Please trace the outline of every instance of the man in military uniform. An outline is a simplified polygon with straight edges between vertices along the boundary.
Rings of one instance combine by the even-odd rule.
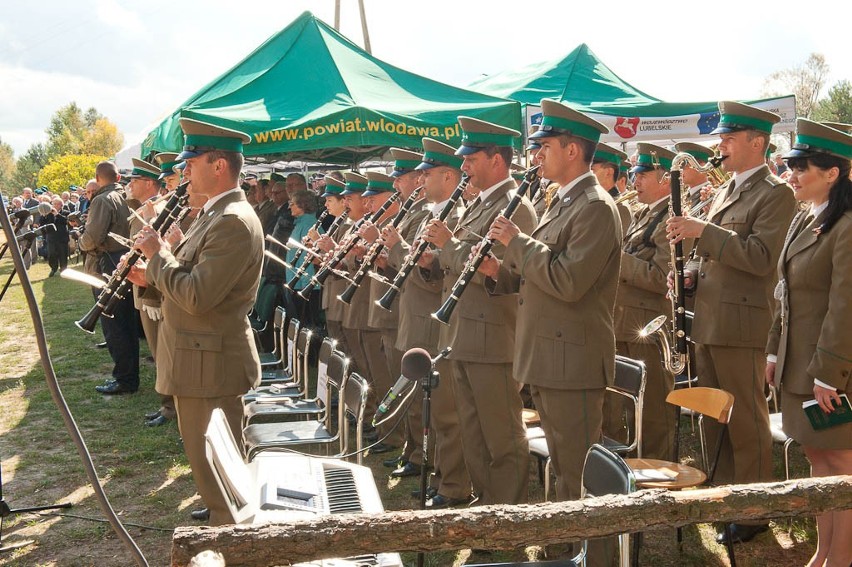
[[[431,393],[431,428],[435,445],[434,460],[435,473],[428,493],[427,508],[437,509],[464,503],[469,500],[471,488],[461,445],[461,431],[452,388],[450,363],[443,359],[437,363],[437,370],[445,380]],[[454,227],[463,210],[458,201],[450,204],[450,197],[460,182],[462,158],[455,155],[455,148],[431,138],[423,138],[424,153],[415,173],[422,181],[426,206],[422,207],[422,212],[411,215],[412,224],[417,223],[410,238],[403,239],[404,234],[386,227],[383,235],[390,250],[388,263],[396,269],[401,268],[412,248],[411,244],[415,237],[420,237],[427,223],[440,215],[446,205],[452,207],[446,219],[448,226]],[[399,330],[395,348],[401,353],[411,348],[423,348],[435,355],[439,350],[440,323],[430,316],[440,307],[444,271],[434,264],[431,252],[421,256],[420,267],[413,269],[398,296]],[[422,464],[422,392],[418,392],[409,409],[407,422],[411,443],[417,443],[415,452],[411,453],[409,460],[416,465]]]
[[[638,201],[642,206],[626,232],[622,248],[620,277],[615,310],[615,328],[618,354],[646,363],[646,383],[642,419],[642,456],[666,460],[673,459],[676,421],[676,410],[664,400],[674,387],[674,376],[662,366],[659,348],[650,338],[639,339],[639,332],[645,325],[661,314],[671,318],[671,309],[667,294],[666,278],[671,260],[671,251],[665,228],[668,217],[671,188],[669,173],[675,153],[654,144],[639,143],[637,164],[631,171],[634,175]],[[624,406],[614,396],[608,400],[606,415],[609,425],[620,424]],[[684,249],[689,250],[692,242],[684,242]],[[628,413],[628,423],[632,423],[633,416]]]
[[[376,261],[386,278],[392,281],[404,259],[408,245],[413,241],[416,230],[430,210],[430,203],[421,195],[396,230],[389,224],[382,229],[382,238],[387,254]],[[394,468],[397,475],[418,472],[423,464],[423,452],[422,397],[419,391],[414,393],[403,422],[400,427],[403,431],[403,449],[400,455],[383,461],[385,465]],[[421,172],[414,169],[421,163],[424,154],[400,148],[391,148],[391,154],[394,159],[394,167],[391,175],[394,179],[394,187],[405,200],[420,186]],[[409,342],[406,337],[410,331],[402,326],[408,314],[399,307],[400,296],[389,308],[399,319],[396,337],[388,336],[389,344],[384,347],[387,355],[389,350],[395,354],[389,359],[391,375],[396,375],[399,371],[402,356],[407,349],[423,345],[400,346],[400,344]],[[374,301],[380,299],[388,289],[386,285],[371,287],[371,294],[375,297]],[[374,303],[370,309],[381,309]],[[393,240],[388,242],[389,234]]]
[[[452,382],[457,402],[466,465],[480,504],[522,503],[527,501],[528,463],[528,445],[522,420],[522,401],[512,372],[517,304],[515,296],[493,296],[484,288],[484,277],[475,274],[441,334],[438,347],[451,346]],[[469,175],[471,194],[476,194],[452,233],[446,223],[433,219],[427,226],[425,239],[441,249],[439,260],[445,275],[442,297],[446,299],[465,268],[472,250],[495,218],[511,200],[511,191],[517,187],[509,172],[513,146],[520,133],[515,130],[469,117],[458,117],[463,132],[462,143],[456,153],[464,158],[461,170]],[[535,211],[525,197],[512,218],[523,231],[531,232],[536,222]],[[501,244],[491,250],[499,259],[505,251]]]
[[[186,160],[185,176],[192,182],[188,191],[208,196],[208,200],[183,241],[172,250],[149,226],[142,229],[135,246],[148,258],[147,269],[134,269],[134,283],[156,285],[163,295],[157,367],[157,392],[174,396],[181,436],[197,488],[209,512],[210,524],[217,525],[234,522],[206,459],[204,433],[214,409],[221,407],[236,438],[240,436],[242,412],[241,396],[260,382],[260,362],[247,316],[255,298],[260,278],[263,244],[262,227],[247,201],[238,181],[243,162],[242,147],[251,140],[246,134],[181,117],[180,124],[186,136],[184,149],[179,157]]]
[[[682,184],[688,188],[688,198],[682,202],[683,207],[691,209],[702,202],[701,193],[703,191],[707,192],[715,190],[709,181],[707,172],[701,172],[685,163],[682,173]],[[687,153],[695,158],[699,165],[704,166],[713,155],[714,152],[708,147],[689,142],[680,142],[675,145],[675,151],[679,153]]]
[[[559,184],[559,188],[536,229],[524,231],[512,220],[499,215],[489,230],[489,235],[507,248],[501,263],[488,258],[481,268],[495,294],[520,287],[514,356],[514,370],[517,381],[530,384],[534,402],[540,414],[557,480],[557,496],[560,501],[580,498],[580,481],[586,449],[600,439],[602,408],[605,387],[613,382],[615,348],[612,317],[619,265],[620,222],[615,206],[589,169],[600,135],[607,132],[606,127],[563,104],[550,100],[542,100],[542,128],[534,135],[541,143],[543,175]]]
[[[345,289],[346,281],[332,274],[323,284],[322,295],[322,306],[325,311],[326,324],[328,335],[338,341],[342,350],[348,354],[351,354],[346,344],[342,326],[345,304],[338,300],[337,296]],[[325,189],[321,196],[325,201],[325,205],[331,215],[338,217],[346,210],[346,203],[345,198],[342,194],[344,190],[344,184],[335,178],[327,176],[325,180]],[[346,221],[337,225],[336,230],[332,233],[314,235],[317,248],[325,252],[331,250],[335,243],[339,241],[351,225],[352,216],[348,215]]]
[[[84,263],[85,271],[91,275],[110,274],[117,269],[121,256],[129,250],[121,243],[108,236],[110,232],[129,238],[129,209],[125,201],[124,191],[118,184],[118,171],[112,162],[100,162],[96,168],[96,182],[98,187],[92,198],[84,231],[79,240],[80,249],[87,253]],[[107,347],[114,362],[112,379],[95,388],[99,393],[111,395],[135,393],[139,386],[139,348],[138,323],[132,297],[128,295],[118,302],[112,318],[104,317],[100,319]],[[93,293],[96,299],[101,290],[93,289]]]
[[[592,163],[592,170],[600,185],[605,188],[613,199],[617,199],[622,196],[622,188],[619,188],[619,181],[623,176],[621,165],[627,158],[626,153],[606,144],[598,144]],[[629,200],[617,203],[617,207],[622,225],[622,229],[626,231],[632,220],[632,213]]]
[[[722,449],[716,474],[716,482],[744,483],[768,481],[772,478],[772,441],[764,389],[765,358],[763,352],[771,321],[771,304],[775,282],[775,271],[785,236],[796,207],[791,187],[771,173],[765,162],[765,152],[773,124],[781,121],[778,115],[745,104],[723,101],[719,105],[721,115],[719,125],[714,132],[721,135],[719,151],[725,159],[722,164],[725,171],[733,173],[733,178],[719,189],[705,221],[687,217],[675,217],[667,221],[669,239],[699,238],[694,252],[698,263],[689,270],[686,285],[695,287],[695,316],[691,335],[696,344],[698,375],[703,385],[721,388],[733,394],[736,401]],[[747,541],[768,528],[765,523],[732,524],[733,541]],[[711,419],[706,425],[709,439],[715,439],[718,425]],[[725,540],[721,533],[717,541]]]

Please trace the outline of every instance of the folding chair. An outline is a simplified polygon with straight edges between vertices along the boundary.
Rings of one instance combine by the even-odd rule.
[[[244,427],[254,423],[263,423],[289,421],[295,418],[313,417],[319,416],[325,412],[327,408],[334,406],[334,399],[327,407],[325,401],[329,386],[329,379],[328,364],[337,344],[337,340],[327,337],[322,341],[319,351],[318,360],[316,393],[313,399],[295,399],[288,397],[282,398],[273,394],[263,394],[256,397],[254,401],[244,405]],[[341,384],[333,384],[334,390],[339,390]]]
[[[317,444],[327,447],[334,443],[338,443],[338,454],[343,454],[344,448],[341,422],[345,423],[343,404],[338,403],[338,412],[326,411],[319,415],[323,419],[307,421],[276,423],[255,423],[247,426],[243,431],[243,439],[248,459],[251,460],[258,452],[271,449],[284,449],[299,445]],[[349,362],[340,351],[335,351],[330,358],[328,367],[329,377],[329,385],[338,384],[344,390],[349,376]],[[329,388],[324,403],[326,407],[330,407],[334,389]]]
[[[621,457],[599,444],[593,444],[587,452],[582,475],[582,498],[600,496],[611,494],[627,494],[636,491],[635,479],[632,471]],[[588,542],[584,540],[582,550],[574,558],[560,560],[510,563],[497,563],[469,565],[468,567],[572,567],[585,565],[588,548]],[[629,534],[619,534],[619,566],[624,567],[629,566]]]
[[[789,465],[789,446],[793,443],[794,439],[788,436],[783,430],[782,415],[778,409],[777,392],[774,386],[770,386],[768,400],[772,403],[773,411],[769,414],[771,435],[774,443],[782,445],[786,480],[790,480]]]
[[[284,364],[283,351],[283,345],[285,341],[285,331],[286,311],[282,306],[275,309],[274,320],[274,348],[272,352],[260,353],[261,366],[271,368],[277,367]]]

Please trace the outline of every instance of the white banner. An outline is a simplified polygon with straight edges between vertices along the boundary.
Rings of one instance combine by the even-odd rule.
[[[638,142],[664,142],[660,145],[687,140],[706,141],[719,122],[719,111],[705,113],[663,117],[625,117],[605,114],[589,113],[589,115],[609,128],[610,133],[601,137],[601,142],[615,144],[634,144]],[[795,96],[788,96],[749,103],[756,107],[779,114],[782,120],[774,126],[772,133],[776,134],[795,131]],[[526,110],[527,133],[530,125],[541,123],[541,106],[527,105]]]

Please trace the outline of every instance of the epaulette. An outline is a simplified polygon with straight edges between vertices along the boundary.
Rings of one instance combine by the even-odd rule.
[[[781,178],[774,174],[770,172],[764,179],[773,187],[787,184],[787,182]]]
[[[598,184],[593,184],[586,188],[584,192],[589,202],[593,202],[600,201],[604,200],[603,194],[604,192],[602,189],[598,190]]]

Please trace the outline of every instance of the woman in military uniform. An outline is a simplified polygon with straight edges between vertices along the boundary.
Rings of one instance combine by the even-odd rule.
[[[816,398],[821,410],[828,413],[839,403],[841,393],[852,397],[852,381],[848,378],[852,367],[852,336],[847,325],[852,318],[852,208],[852,182],[849,177],[852,161],[852,136],[809,120],[798,119],[796,141],[792,150],[784,156],[791,171],[790,183],[798,201],[811,205],[795,218],[788,233],[778,266],[779,281],[775,296],[779,300],[768,344],[767,382],[781,387],[783,425],[785,432],[801,444],[811,464],[813,476],[852,475],[852,422],[816,431],[803,410],[802,403]],[[808,566],[849,566],[852,560],[852,510],[825,513],[817,517],[818,547]]]

